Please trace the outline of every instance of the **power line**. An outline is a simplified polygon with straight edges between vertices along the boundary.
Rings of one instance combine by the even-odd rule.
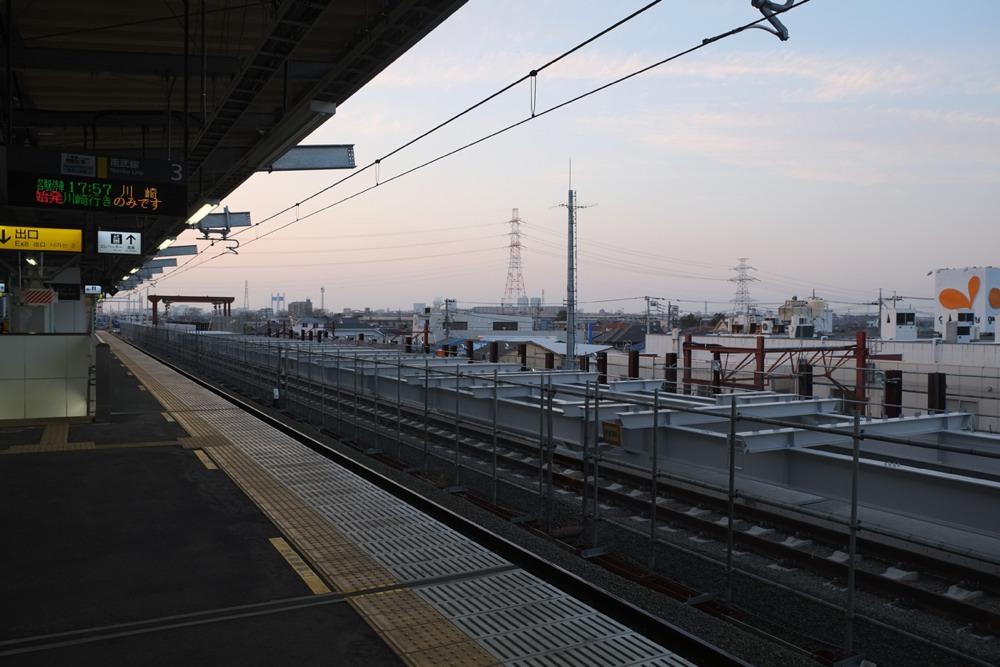
[[[376,176],[376,183],[302,216],[297,215],[295,219],[248,240],[243,241],[244,247],[288,227],[369,192],[380,186],[399,179],[503,134],[529,122],[580,101],[722,40],[739,34],[768,20],[766,16],[702,41],[694,46],[571,98],[540,112],[535,111],[533,99],[530,116],[501,128],[382,181]],[[232,237],[258,230],[259,226],[291,211],[296,211],[303,204],[371,169],[378,171],[381,161],[393,156],[529,79],[535,80],[538,73],[550,67],[587,45],[659,4],[663,0],[655,0],[539,67],[436,126],[405,143],[362,168],[250,226],[230,235]],[[218,257],[230,253],[222,252],[194,264],[200,253],[168,275],[163,276],[161,280],[174,277],[192,269],[197,268]],[[812,0],[800,0],[799,2],[775,13],[784,13],[807,3]]]

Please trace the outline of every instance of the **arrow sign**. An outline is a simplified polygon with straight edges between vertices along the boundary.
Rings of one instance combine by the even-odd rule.
[[[98,253],[107,254],[128,254],[137,255],[141,254],[141,234],[132,232],[110,231],[98,231]]]
[[[78,229],[49,228],[15,225],[6,225],[0,224],[0,249],[6,250],[29,251],[82,252],[82,230]]]

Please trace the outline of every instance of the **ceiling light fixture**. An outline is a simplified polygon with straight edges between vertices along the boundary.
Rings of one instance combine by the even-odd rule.
[[[195,226],[210,213],[219,206],[220,202],[217,200],[208,200],[193,214],[187,219],[186,224],[190,226]]]

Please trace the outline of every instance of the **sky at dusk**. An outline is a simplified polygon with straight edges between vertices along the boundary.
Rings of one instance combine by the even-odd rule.
[[[824,297],[839,312],[865,312],[880,293],[900,295],[919,311],[932,311],[933,269],[1000,264],[1000,3],[990,0],[945,3],[916,0],[810,0],[780,17],[790,34],[788,42],[755,28],[702,45],[704,41],[761,18],[748,0],[664,1],[549,66],[551,62],[644,6],[646,2],[582,0],[473,0],[346,102],[306,144],[355,144],[356,170],[257,174],[222,202],[233,211],[250,211],[254,226],[239,232],[239,255],[228,254],[189,231],[178,240],[202,250],[158,277],[156,287],[175,293],[233,295],[240,307],[247,286],[251,308],[268,308],[273,293],[338,312],[345,308],[408,309],[415,303],[454,298],[460,307],[500,304],[507,284],[512,210],[519,213],[522,276],[526,294],[556,306],[566,299],[568,188],[578,193],[578,301],[582,310],[641,312],[647,295],[678,303],[683,311],[732,309],[740,257],[751,267],[750,299],[771,309],[794,295]],[[399,149],[442,123],[527,76],[539,72],[412,145]]]

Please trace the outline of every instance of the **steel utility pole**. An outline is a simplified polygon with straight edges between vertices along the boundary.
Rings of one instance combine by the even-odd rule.
[[[566,354],[562,369],[569,370],[576,370],[576,276],[575,267],[576,245],[575,215],[576,207],[574,189],[569,189],[568,196],[568,264],[566,338]]]
[[[577,288],[576,265],[577,238],[576,231],[576,211],[579,207],[576,203],[576,194],[572,187],[570,174],[570,188],[568,192],[568,256],[567,297],[566,301],[567,309],[567,316],[566,355],[563,365],[563,370],[577,370],[576,347],[576,294]]]

